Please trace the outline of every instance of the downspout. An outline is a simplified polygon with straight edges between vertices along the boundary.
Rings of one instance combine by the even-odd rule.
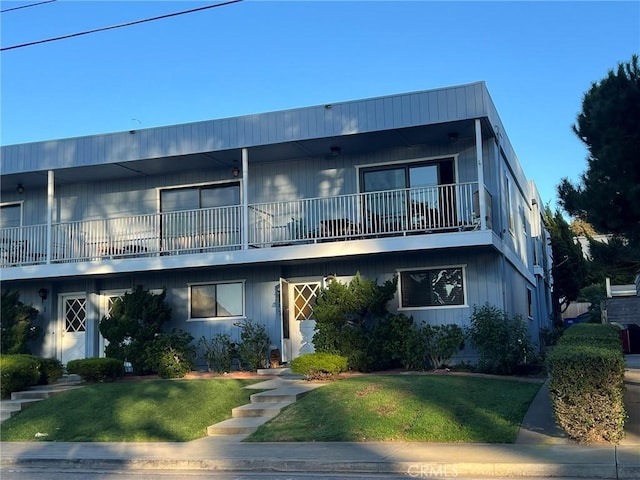
[[[47,221],[46,244],[46,263],[49,264],[51,263],[52,251],[52,224],[54,204],[54,174],[53,170],[48,170],[48,177],[47,200]]]
[[[247,250],[249,241],[249,220],[248,197],[248,181],[249,177],[248,172],[248,148],[242,148],[242,223],[242,234],[241,238],[242,242],[242,249]]]

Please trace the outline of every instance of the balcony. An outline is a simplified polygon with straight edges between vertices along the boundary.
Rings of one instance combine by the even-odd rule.
[[[120,259],[177,255],[233,250],[274,248],[295,245],[436,233],[473,231],[481,228],[478,183],[463,183],[441,186],[394,190],[316,198],[192,210],[73,222],[53,223],[49,231],[47,224],[0,229],[0,267],[87,262],[98,262]],[[490,229],[491,197],[483,187],[486,209],[485,228]]]

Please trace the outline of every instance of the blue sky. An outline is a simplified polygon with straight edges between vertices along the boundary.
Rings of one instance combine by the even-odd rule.
[[[153,127],[442,87],[485,80],[527,176],[537,183],[544,203],[556,204],[555,188],[563,176],[576,180],[586,167],[586,150],[571,131],[585,91],[614,67],[640,51],[640,1],[630,2],[471,2],[291,1],[273,2],[253,0],[133,26],[2,52],[0,56],[0,141],[3,145]],[[166,1],[60,1],[0,14],[2,47],[176,12],[218,2]],[[39,2],[38,0],[0,2],[2,9]]]

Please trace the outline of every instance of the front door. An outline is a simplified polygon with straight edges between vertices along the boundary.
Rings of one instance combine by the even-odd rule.
[[[60,334],[60,361],[65,365],[71,360],[86,358],[86,350],[87,310],[87,300],[86,295],[61,295],[59,304],[60,308],[59,322],[61,323],[59,330]]]
[[[291,359],[301,356],[301,355],[314,352],[313,338],[315,331],[315,321],[313,318],[313,307],[320,289],[321,282],[307,282],[303,283],[288,283],[289,299],[288,298],[289,323],[289,331],[291,350]]]

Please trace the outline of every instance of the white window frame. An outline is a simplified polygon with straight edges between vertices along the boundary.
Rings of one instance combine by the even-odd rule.
[[[438,309],[468,308],[467,283],[466,264],[455,264],[453,265],[447,265],[427,266],[411,268],[397,269],[398,277],[398,295],[399,311],[431,310]],[[462,269],[462,288],[464,303],[459,305],[444,305],[412,306],[402,306],[402,272],[442,270],[443,269]]]
[[[526,288],[527,292],[527,317],[529,320],[533,320],[534,316],[534,294],[533,289],[527,286]]]
[[[188,315],[187,322],[218,320],[240,320],[246,318],[246,280],[222,280],[218,281],[189,283],[187,285],[187,294],[188,301],[187,305]],[[211,317],[191,317],[192,295],[192,287],[195,286],[223,285],[225,284],[240,284],[242,288],[242,298],[241,303],[242,307],[242,311],[241,315],[220,317],[211,316]]]

